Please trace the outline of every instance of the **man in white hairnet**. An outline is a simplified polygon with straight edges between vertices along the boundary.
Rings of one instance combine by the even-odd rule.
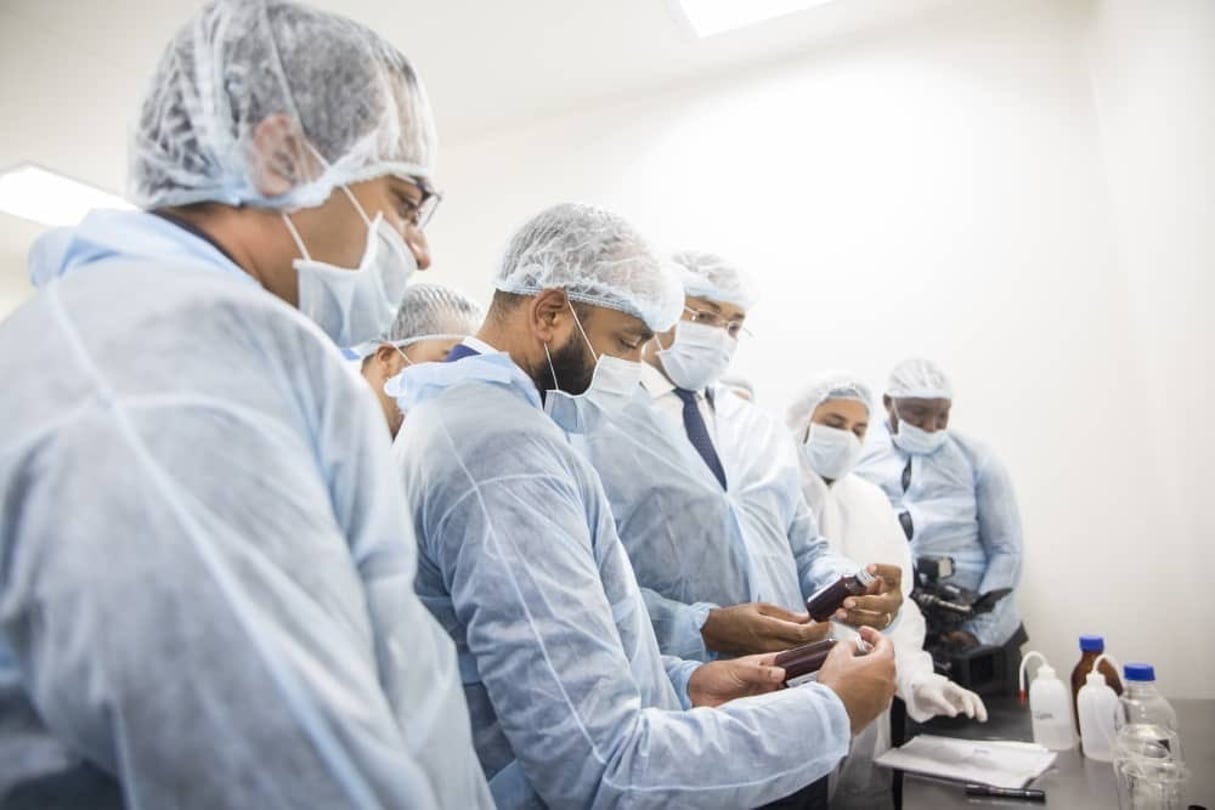
[[[682,283],[681,319],[647,345],[640,373],[644,394],[574,441],[599,472],[618,530],[635,570],[663,653],[700,660],[780,650],[827,636],[829,622],[814,623],[805,611],[805,598],[844,575],[854,574],[861,565],[830,551],[803,499],[795,449],[784,426],[765,411],[731,394],[719,381],[730,362],[755,295],[743,271],[715,254],[686,250],[669,260]],[[849,598],[838,619],[884,629],[892,623],[902,600],[898,566],[879,566],[870,595]],[[795,806],[822,804],[826,786],[820,785],[789,801]]]
[[[745,654],[778,650],[824,637],[829,626],[809,621],[803,601],[819,587],[860,567],[854,561],[830,552],[802,498],[795,449],[784,426],[760,408],[727,393],[718,381],[728,366],[755,295],[740,269],[713,254],[690,251],[674,255],[671,262],[683,285],[682,319],[647,345],[640,374],[645,394],[578,440],[603,481],[622,539],[633,561],[663,652],[706,661],[718,654]],[[897,567],[887,567],[881,593],[858,598],[852,611],[841,610],[838,618],[883,629],[891,623],[901,604]]]
[[[894,367],[882,399],[888,418],[879,422],[870,434],[856,473],[880,487],[894,508],[909,544],[913,560],[926,557],[952,557],[954,572],[949,583],[983,594],[1006,588],[1015,589],[1019,582],[1022,559],[1022,530],[1012,483],[1003,465],[988,446],[949,427],[953,393],[949,379],[939,367],[927,360],[911,357]],[[1014,594],[1001,598],[993,611],[974,617],[949,634],[948,642],[962,650],[984,645],[1004,648],[1006,683],[1011,689],[1020,660],[1020,648],[1028,639],[1018,617]]]
[[[805,497],[832,549],[851,557],[884,562],[901,567],[904,595],[909,597],[914,583],[909,547],[888,500],[879,488],[854,473],[869,426],[872,397],[868,388],[853,375],[836,372],[822,374],[798,392],[787,412],[786,422],[801,450],[799,457]],[[919,723],[937,715],[956,716],[960,714],[986,721],[986,710],[980,697],[935,673],[932,658],[924,649],[925,621],[915,602],[905,600],[900,621],[888,631],[894,645],[898,677],[898,696],[905,701],[908,714]],[[850,753],[841,767],[831,799],[832,810],[893,808],[891,772],[876,766],[872,760],[890,748],[892,736],[890,714],[886,713],[854,739]],[[832,631],[836,637],[847,640],[854,632],[839,624]]]
[[[389,326],[410,273],[429,264],[422,228],[430,203],[435,140],[429,105],[410,63],[379,35],[346,19],[277,0],[215,2],[201,9],[169,43],[143,104],[131,152],[131,189],[141,212],[93,212],[78,226],[45,236],[32,250],[29,269],[41,290],[0,326],[0,359],[11,394],[0,398],[0,488],[7,494],[0,541],[0,631],[15,656],[27,729],[0,724],[0,747],[43,752],[40,758],[0,756],[0,791],[6,806],[259,807],[489,807],[490,797],[475,757],[452,644],[412,592],[417,554],[377,403],[336,349],[378,336]]]
[[[753,807],[781,797],[827,773],[847,750],[849,737],[887,706],[895,677],[889,642],[866,630],[875,650],[859,658],[850,644],[833,651],[815,684],[773,692],[785,675],[768,654],[706,664],[661,655],[642,598],[598,478],[588,462],[572,448],[566,435],[585,432],[639,394],[640,352],[655,330],[667,329],[678,316],[684,298],[677,282],[627,223],[602,209],[564,203],[538,214],[513,237],[498,273],[494,298],[482,329],[455,349],[447,363],[411,366],[399,376],[399,402],[409,414],[393,449],[404,479],[420,549],[417,593],[455,639],[481,761],[499,807]]]
[[[352,350],[359,359],[361,373],[379,400],[392,437],[397,435],[404,416],[395,399],[385,388],[404,368],[419,363],[442,361],[463,338],[475,333],[483,320],[484,315],[479,305],[456,290],[433,284],[411,284],[406,290],[392,326],[380,340],[370,341]]]

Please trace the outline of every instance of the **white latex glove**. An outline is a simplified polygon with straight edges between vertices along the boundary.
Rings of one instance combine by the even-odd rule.
[[[985,705],[977,694],[962,687],[942,676],[935,673],[913,683],[911,687],[911,697],[919,714],[940,715],[951,717],[963,714],[980,722],[986,722],[988,717]]]

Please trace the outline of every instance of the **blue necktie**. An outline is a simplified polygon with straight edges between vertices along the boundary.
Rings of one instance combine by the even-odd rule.
[[[443,362],[454,362],[469,356],[478,356],[480,353],[463,343],[460,343],[453,347],[453,348]]]
[[[698,406],[696,392],[676,387],[673,392],[683,401],[683,421],[688,438],[718,480],[723,489],[727,488],[726,478],[723,467],[713,445],[707,426]]]

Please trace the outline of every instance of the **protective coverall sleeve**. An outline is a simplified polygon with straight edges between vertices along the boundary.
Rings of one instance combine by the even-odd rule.
[[[688,686],[692,673],[700,666],[701,662],[682,659],[677,657],[664,655],[662,658],[664,667],[683,708],[688,709],[692,708],[692,703],[688,690]]]
[[[64,330],[46,337],[51,352],[75,365],[66,376],[84,389],[77,407],[22,447],[20,462],[0,466],[0,485],[20,511],[0,534],[0,615],[32,701],[51,732],[121,780],[126,802],[135,807],[440,806],[445,795],[488,807],[489,800],[466,730],[448,742],[427,738],[434,725],[409,701],[438,700],[446,682],[458,697],[453,651],[412,592],[415,552],[376,407],[313,328],[259,331],[222,363],[206,352],[173,352],[184,391],[161,392],[147,380],[165,364],[134,358],[123,343],[76,342],[64,312],[49,298]],[[225,322],[221,305],[210,304],[216,334],[199,327],[190,338],[209,348],[246,324],[278,323],[277,302],[270,313],[240,308]],[[464,753],[440,775],[423,766],[431,751]],[[214,380],[231,381],[231,398],[204,394]],[[295,359],[265,367],[251,357]],[[446,673],[430,665],[437,650]],[[99,309],[85,296],[89,316]]]
[[[1022,526],[1011,481],[1002,463],[987,450],[976,466],[975,492],[980,542],[987,557],[987,566],[978,588],[981,594],[1000,588],[1016,588],[1020,579],[1022,556]],[[984,644],[1002,645],[1016,628],[1015,594],[1011,594],[999,602],[993,611],[970,620],[964,627]]]
[[[419,533],[425,554],[441,569],[479,674],[520,768],[546,805],[556,807],[654,807],[757,806],[786,795],[828,772],[846,750],[850,726],[842,703],[828,688],[818,685],[735,701],[717,709],[669,710],[645,705],[614,619],[614,611],[641,608],[639,598],[613,606],[605,590],[588,522],[590,488],[577,483],[540,444],[544,439],[512,432],[511,454],[495,455],[492,468],[476,468],[461,487],[434,487],[415,509],[425,528]],[[478,446],[493,449],[506,441],[485,437]],[[612,554],[625,552],[612,534]]]
[[[820,588],[842,575],[855,573],[863,565],[831,550],[827,539],[820,534],[814,515],[799,488],[797,494],[793,517],[789,527],[789,542],[797,567],[803,597],[807,598]]]
[[[641,591],[656,635],[661,649],[680,658],[701,661],[711,660],[713,656],[706,648],[701,631],[710,611],[718,606],[712,603],[700,602],[689,604],[665,597],[656,591],[643,587]]]

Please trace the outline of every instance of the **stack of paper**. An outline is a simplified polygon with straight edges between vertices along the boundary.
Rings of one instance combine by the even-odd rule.
[[[1005,788],[1021,788],[1040,775],[1053,763],[1056,754],[1035,743],[1008,741],[979,741],[926,735],[917,736],[901,747],[888,751],[875,760],[879,765],[926,775]]]

